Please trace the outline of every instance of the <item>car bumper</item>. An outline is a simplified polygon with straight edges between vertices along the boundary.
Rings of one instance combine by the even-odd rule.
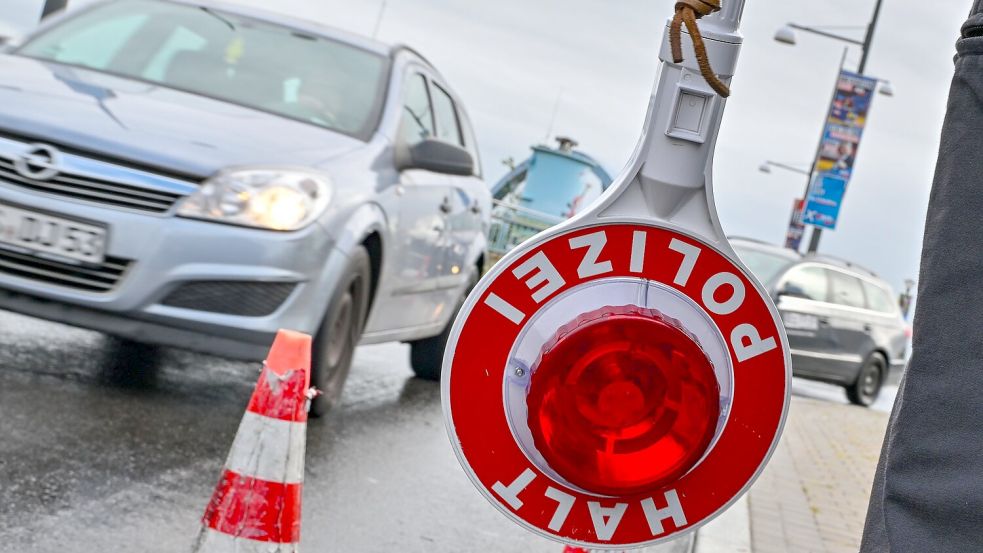
[[[84,290],[71,281],[44,279],[45,274],[62,270],[71,276],[72,266],[52,269],[50,260],[28,272],[11,270],[11,264],[0,263],[0,308],[151,343],[175,346],[244,359],[262,359],[278,328],[288,328],[310,333],[317,329],[335,281],[348,260],[321,225],[312,225],[298,232],[282,233],[175,217],[172,213],[158,215],[126,211],[7,188],[0,185],[0,202],[108,227],[107,257],[124,268],[112,288],[101,291]],[[256,298],[257,293],[276,287],[277,297]]]

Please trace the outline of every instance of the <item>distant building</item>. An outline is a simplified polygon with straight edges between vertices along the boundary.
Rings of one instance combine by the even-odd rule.
[[[489,235],[490,262],[495,262],[510,249],[536,234],[584,210],[605,191],[613,179],[593,157],[573,149],[579,144],[570,138],[557,137],[558,147],[554,149],[544,145],[532,146],[532,156],[516,166],[492,187],[494,205],[492,225]]]

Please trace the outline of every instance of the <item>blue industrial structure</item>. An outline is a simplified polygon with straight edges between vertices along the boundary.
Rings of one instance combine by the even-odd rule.
[[[515,167],[492,187],[494,202],[492,226],[489,237],[490,261],[495,261],[518,244],[536,234],[582,211],[602,194],[612,181],[611,177],[593,157],[573,149],[578,145],[573,139],[558,137],[558,148],[551,148],[544,145],[532,146],[532,156]]]

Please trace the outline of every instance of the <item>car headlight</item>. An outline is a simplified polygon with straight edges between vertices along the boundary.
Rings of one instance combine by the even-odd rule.
[[[283,231],[296,230],[308,225],[324,211],[330,199],[331,187],[329,180],[323,175],[290,169],[244,169],[221,172],[204,182],[200,189],[185,199],[178,209],[178,216],[220,221],[227,223]]]

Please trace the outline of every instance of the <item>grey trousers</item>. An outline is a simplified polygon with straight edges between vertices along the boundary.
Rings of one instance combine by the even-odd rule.
[[[861,552],[983,552],[983,0],[976,0],[957,46],[957,55],[935,177],[929,203],[921,261],[912,355],[898,394],[878,464],[863,537]]]

